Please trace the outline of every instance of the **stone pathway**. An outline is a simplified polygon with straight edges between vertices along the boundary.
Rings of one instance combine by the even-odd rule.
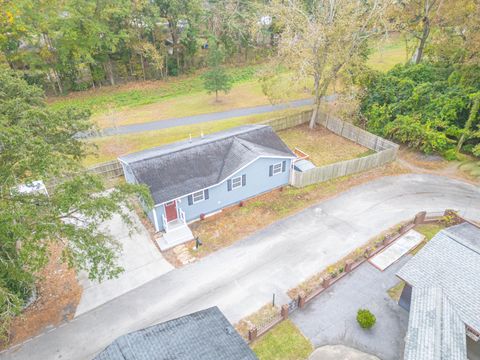
[[[189,250],[187,246],[183,244],[174,248],[173,251],[176,255],[179,261],[184,265],[194,262],[195,262],[196,258],[191,255]]]

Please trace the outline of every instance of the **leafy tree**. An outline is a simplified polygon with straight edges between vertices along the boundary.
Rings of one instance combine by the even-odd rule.
[[[99,224],[119,213],[127,223],[131,224],[127,214],[132,205],[128,200],[134,194],[140,194],[147,204],[152,204],[145,187],[122,185],[108,191],[101,179],[84,171],[80,162],[92,150],[74,135],[80,132],[92,130],[88,111],[71,108],[52,110],[45,105],[43,90],[29,85],[11,70],[0,69],[0,267],[0,334],[5,334],[11,317],[20,312],[22,305],[31,293],[39,270],[45,266],[49,259],[51,246],[60,246],[62,250],[62,260],[75,269],[87,271],[90,278],[100,280],[117,276],[123,270],[116,263],[120,244],[99,229]],[[49,186],[49,195],[39,192],[26,193],[19,190],[19,185],[30,184],[36,180],[42,180]]]
[[[225,69],[222,64],[224,59],[224,53],[214,41],[210,41],[211,47],[209,48],[208,63],[209,70],[203,75],[204,79],[204,86],[208,93],[215,93],[215,101],[219,102],[218,101],[218,92],[222,90],[225,94],[229,92],[232,86],[232,79],[227,73]]]
[[[443,154],[456,147],[471,152],[478,141],[474,130],[478,111],[477,97],[480,86],[476,83],[476,87],[464,80],[462,68],[455,68],[439,64],[423,64],[398,66],[384,74],[376,73],[372,76],[366,77],[362,85],[366,91],[361,97],[361,104],[360,109],[368,130],[393,139],[428,153],[439,153]]]
[[[339,75],[341,71],[354,64],[364,62],[366,58],[367,42],[371,39],[380,35],[387,9],[390,4],[390,0],[370,0],[358,2],[347,0],[323,0],[305,3],[295,0],[285,2],[280,0],[272,2],[270,9],[282,30],[278,46],[278,62],[287,68],[293,70],[292,81],[298,83],[308,80],[313,86],[315,105],[309,127],[314,127],[322,98],[326,93],[329,86]]]

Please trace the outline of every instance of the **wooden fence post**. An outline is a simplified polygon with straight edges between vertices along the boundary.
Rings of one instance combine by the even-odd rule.
[[[284,304],[283,306],[282,304],[281,311],[281,315],[283,319],[284,320],[288,319],[289,309],[289,308],[288,304]]]
[[[422,224],[425,220],[426,215],[426,211],[422,211],[422,212],[417,213],[414,219],[414,224],[417,225]]]
[[[299,293],[298,298],[298,307],[300,308],[304,308],[305,306],[306,300],[306,296],[304,292],[303,291]]]
[[[248,339],[251,343],[253,341],[257,338],[257,334],[258,332],[256,327],[253,327],[249,329],[248,334]]]

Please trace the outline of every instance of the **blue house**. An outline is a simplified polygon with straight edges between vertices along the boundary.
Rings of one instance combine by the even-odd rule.
[[[184,238],[191,236],[187,223],[215,213],[228,206],[288,184],[290,177],[293,161],[296,157],[293,153],[268,125],[247,125],[196,138],[146,150],[120,157],[127,183],[142,183],[149,187],[155,204],[153,209],[145,209],[157,232],[164,230],[167,234],[175,231],[178,239],[182,229]]]

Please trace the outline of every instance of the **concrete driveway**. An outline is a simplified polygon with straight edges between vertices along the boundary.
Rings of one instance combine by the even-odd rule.
[[[235,322],[271,301],[272,293],[276,293],[279,303],[285,301],[285,292],[308,277],[324,269],[367,241],[375,235],[401,221],[409,219],[420,210],[437,211],[447,208],[458,209],[466,216],[480,221],[480,189],[475,186],[447,178],[428,175],[404,175],[395,177],[387,177],[356,187],[333,198],[276,223],[259,232],[184,268],[173,270],[93,310],[75,318],[72,322],[2,354],[3,359],[90,359],[119,335],[217,304],[231,322]]]
[[[367,261],[333,286],[327,292],[320,295],[304,308],[293,313],[291,319],[312,342],[317,347],[331,344],[348,346],[376,356],[383,360],[395,360],[403,358],[404,340],[408,325],[408,312],[402,308],[388,296],[387,290],[396,285],[400,281],[394,274],[412,257],[406,256],[382,272]],[[371,330],[364,330],[357,324],[356,315],[359,308],[367,308],[376,316],[377,322]]]
[[[89,280],[86,273],[79,274],[79,281],[83,289],[82,297],[74,315],[78,316],[99,306],[164,274],[173,269],[173,266],[164,259],[160,252],[153,243],[147,231],[141,222],[136,213],[130,211],[129,216],[133,222],[137,230],[129,234],[129,229],[119,216],[115,216],[110,220],[103,224],[103,230],[111,234],[113,238],[120,242],[122,246],[122,252],[119,258],[119,265],[123,267],[125,271],[116,279],[107,280],[101,283]]]

